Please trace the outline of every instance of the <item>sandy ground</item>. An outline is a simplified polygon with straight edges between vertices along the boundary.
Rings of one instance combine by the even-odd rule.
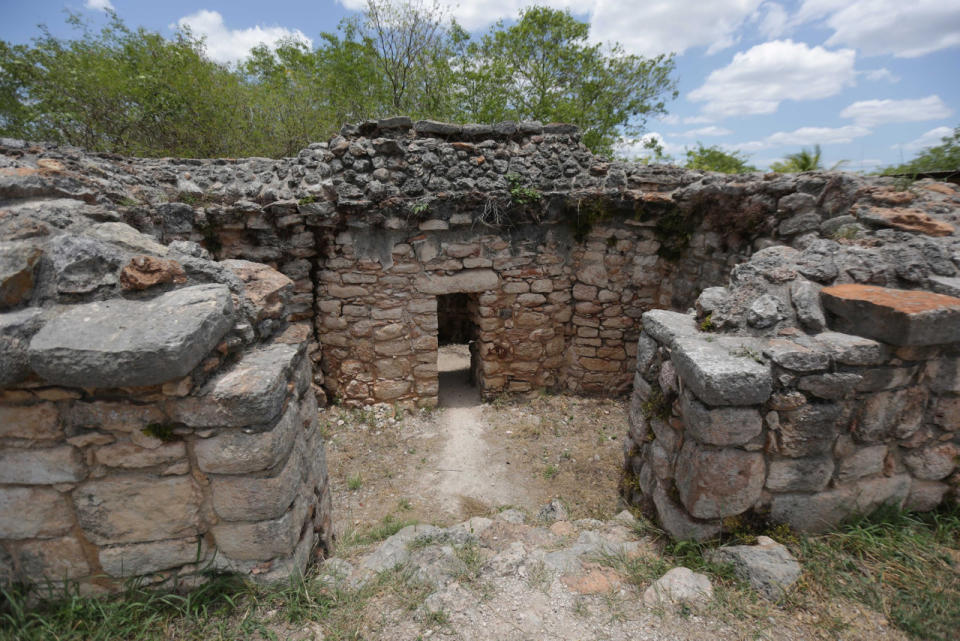
[[[330,407],[320,413],[327,434],[330,477],[333,494],[335,530],[337,534],[374,525],[387,516],[448,525],[470,517],[495,512],[498,508],[518,507],[532,514],[555,497],[564,502],[574,518],[611,518],[620,508],[617,489],[622,462],[620,439],[626,430],[625,401],[547,396],[529,402],[481,404],[477,390],[468,383],[469,354],[465,346],[449,346],[440,349],[440,409],[413,415],[395,412],[388,405],[359,411]]]

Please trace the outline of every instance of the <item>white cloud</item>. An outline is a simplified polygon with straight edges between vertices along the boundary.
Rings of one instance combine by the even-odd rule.
[[[658,121],[668,125],[675,125],[680,123],[680,117],[674,114],[666,114],[656,118]]]
[[[767,42],[735,55],[731,63],[710,73],[704,84],[687,95],[692,102],[706,102],[702,110],[705,117],[719,118],[733,116],[774,113],[783,100],[801,101],[825,98],[839,93],[844,87],[854,84],[856,75],[854,68],[855,52],[850,49],[830,51],[819,46],[811,47],[804,43],[796,43],[788,39]]]
[[[766,38],[777,38],[787,33],[790,29],[790,25],[789,14],[780,4],[769,2],[763,4],[758,12],[754,14],[755,18],[759,20],[758,28],[761,34]]]
[[[863,72],[868,80],[877,82],[884,81],[892,83],[896,83],[900,81],[900,77],[894,74],[886,68],[878,68],[880,69],[871,70]]]
[[[236,62],[246,57],[251,49],[260,44],[273,45],[280,39],[296,39],[312,46],[312,41],[299,29],[291,30],[280,26],[268,27],[257,26],[244,29],[230,29],[226,27],[222,15],[217,11],[201,10],[193,14],[180,18],[174,26],[181,28],[189,28],[194,34],[205,38],[207,55],[214,61],[222,63]]]
[[[960,46],[960,0],[911,0],[907,3],[900,0],[806,0],[797,13],[795,20],[799,22],[822,19],[833,32],[826,45],[856,47],[867,55],[892,54],[898,57],[912,58],[943,49]]]
[[[706,2],[695,0],[649,0],[642,2],[625,2],[621,0],[592,0],[592,37],[599,41],[619,41],[629,51],[646,55],[674,52],[681,54],[688,49],[696,47],[707,47],[707,54],[715,53],[733,45],[739,40],[738,31],[761,4],[763,0],[713,0]]]
[[[464,0],[458,3],[454,0],[441,0],[460,24],[469,30],[484,28],[500,19],[514,20],[522,8],[537,5],[569,10],[576,15],[589,15],[592,26],[591,38],[598,42],[620,42],[629,52],[650,55],[673,52],[682,53],[692,47],[707,47],[707,53],[717,52],[735,44],[739,37],[738,32],[760,6],[764,0],[649,0],[634,2],[618,0]],[[366,6],[366,0],[338,0],[346,9],[361,10]]]
[[[881,124],[907,122],[919,122],[949,117],[953,112],[942,100],[938,95],[932,95],[925,98],[917,99],[893,100],[894,99],[860,101],[853,103],[844,109],[840,115],[845,118],[853,119],[856,124],[865,127],[873,127]]]
[[[615,154],[620,157],[631,159],[640,158],[650,158],[654,155],[652,151],[644,145],[653,140],[660,145],[665,155],[673,157],[681,155],[686,149],[686,145],[679,145],[670,143],[658,132],[648,132],[637,139],[627,140],[623,140],[615,146]]]
[[[728,135],[734,133],[730,130],[719,126],[712,125],[710,126],[689,130],[682,133],[681,135],[687,137],[711,137]]]
[[[890,148],[897,149],[901,149],[909,151],[917,151],[931,147],[940,145],[942,142],[942,138],[952,135],[953,131],[950,127],[945,126],[941,126],[928,131],[912,141],[901,145],[894,145]]]
[[[114,7],[110,0],[86,0],[84,4],[85,8],[92,10],[114,11]]]
[[[739,144],[732,144],[724,146],[748,152],[774,147],[787,146],[824,145],[846,143],[852,142],[854,139],[866,136],[873,132],[868,128],[854,125],[850,125],[837,128],[823,127],[804,127],[788,132],[776,132],[762,139]]]

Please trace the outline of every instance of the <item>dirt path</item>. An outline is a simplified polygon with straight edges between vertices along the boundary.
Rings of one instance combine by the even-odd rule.
[[[506,463],[504,457],[493,450],[488,443],[491,427],[483,418],[483,409],[478,391],[469,381],[470,355],[466,345],[452,345],[440,348],[438,363],[440,386],[439,402],[443,411],[438,422],[438,430],[445,442],[432,473],[425,475],[420,495],[433,495],[442,510],[452,514],[457,514],[465,502],[479,502],[494,505],[516,505],[528,507],[529,497],[522,485],[514,481],[512,471]]]

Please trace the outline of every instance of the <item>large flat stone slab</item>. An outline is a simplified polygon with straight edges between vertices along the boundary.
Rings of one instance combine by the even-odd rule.
[[[176,420],[192,427],[243,427],[269,424],[280,415],[288,392],[288,384],[293,378],[293,371],[303,354],[301,345],[276,344],[248,352],[231,368],[210,381],[199,396],[187,398],[168,404],[168,413]]]
[[[455,293],[477,293],[496,289],[499,285],[499,278],[493,270],[476,269],[474,270],[465,270],[450,276],[438,276],[426,275],[416,278],[414,285],[417,291],[424,294],[437,295]]]
[[[908,346],[945,344],[960,341],[960,298],[923,291],[900,290],[857,284],[845,284],[824,288],[821,293],[823,305],[835,317],[838,330],[878,340],[888,344]]]
[[[717,339],[711,342],[699,337],[678,337],[674,342],[671,358],[679,376],[700,401],[712,406],[733,405],[753,405],[765,402],[771,393],[773,382],[769,366],[762,361],[759,351],[749,345],[746,338],[741,346],[736,339]]]
[[[29,347],[29,362],[35,372],[53,384],[89,388],[154,385],[184,376],[192,370],[220,340],[233,324],[233,307],[229,289],[223,285],[200,285],[170,292],[148,301],[113,300],[74,306],[50,321],[33,338]]]

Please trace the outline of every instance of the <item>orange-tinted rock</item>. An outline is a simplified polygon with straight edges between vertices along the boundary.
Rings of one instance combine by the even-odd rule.
[[[122,270],[120,276],[120,283],[124,290],[143,290],[160,284],[169,283],[181,284],[186,282],[187,278],[182,266],[174,260],[156,258],[151,256],[141,255],[133,258]]]
[[[860,220],[869,224],[897,229],[910,232],[915,232],[933,236],[947,236],[953,234],[955,229],[951,224],[936,220],[927,214],[916,209],[904,208],[894,208],[888,209],[876,207],[859,208],[855,213]]]
[[[245,296],[257,311],[257,322],[269,318],[280,318],[283,314],[285,303],[293,289],[293,281],[285,275],[266,265],[249,261],[230,259],[222,262],[246,284]]]
[[[946,195],[954,195],[957,189],[950,184],[942,182],[934,182],[922,185],[924,189]]]
[[[833,324],[837,330],[878,340],[892,345],[930,345],[951,343],[960,341],[960,298],[921,291],[900,290],[856,284],[845,284],[822,289],[821,293],[823,305],[835,318]]]
[[[870,196],[873,200],[879,203],[889,205],[903,205],[912,202],[916,196],[911,191],[905,190],[898,190],[887,188],[881,188],[873,191]]]

